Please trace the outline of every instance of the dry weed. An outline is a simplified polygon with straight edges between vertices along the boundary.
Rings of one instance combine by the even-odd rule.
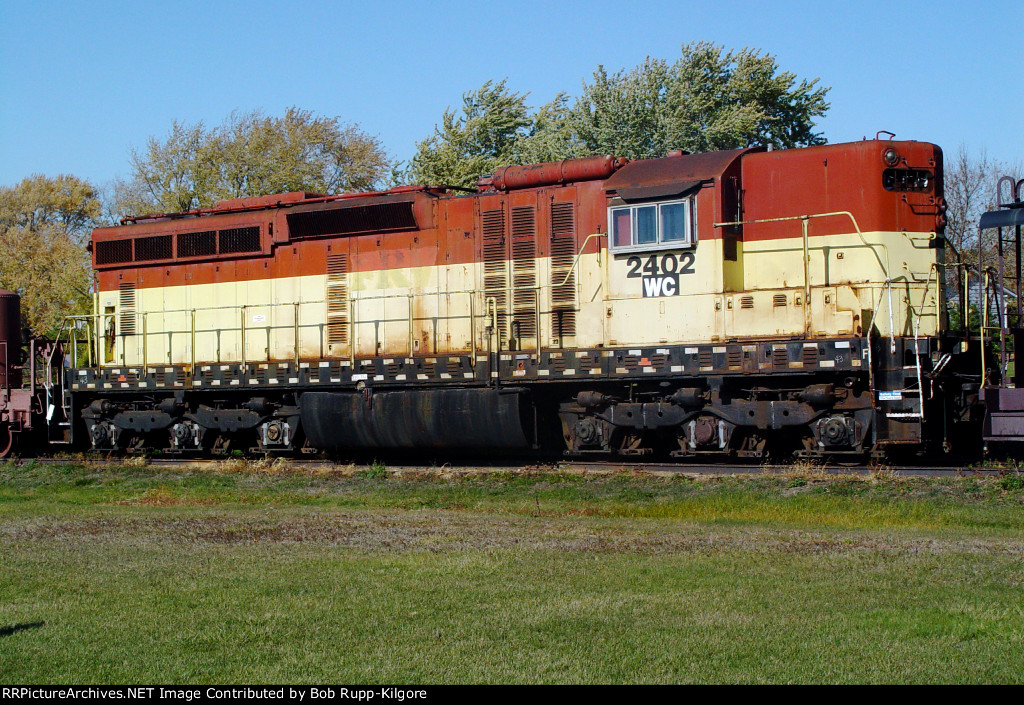
[[[822,481],[836,477],[829,474],[821,464],[809,459],[798,459],[788,465],[766,467],[765,472],[774,476],[787,480]]]

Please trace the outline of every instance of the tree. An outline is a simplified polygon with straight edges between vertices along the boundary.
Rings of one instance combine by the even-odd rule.
[[[947,294],[951,302],[959,302],[963,283],[963,270],[959,265],[967,265],[976,270],[979,262],[979,221],[982,214],[997,207],[998,197],[996,189],[999,176],[1016,174],[1018,179],[1024,171],[1019,164],[1008,164],[989,157],[985,149],[974,155],[965,144],[961,144],[951,158],[947,157],[944,164],[943,191],[947,203],[945,237],[947,242],[946,263],[958,265],[949,269],[946,276]],[[980,234],[983,238],[980,244],[981,264],[983,268],[993,267],[996,260],[996,233],[990,230]],[[1015,270],[1015,254],[1012,247],[1004,249],[1004,272],[1008,275]],[[977,280],[971,279],[972,292],[976,291]],[[1013,196],[1005,191],[1002,195],[1004,201]],[[972,299],[976,298],[976,293],[972,293]]]
[[[681,57],[671,66],[664,60],[647,58],[639,67],[610,75],[600,65],[572,111],[573,129],[582,144],[583,151],[590,154],[610,153],[631,158],[661,157],[670,149],[703,152],[759,145],[784,148],[825,143],[823,137],[813,130],[813,119],[824,115],[830,105],[824,100],[829,88],[815,88],[818,79],[798,81],[794,73],[780,70],[776,58],[747,48],[735,53],[705,41],[682,45]]]
[[[434,134],[417,144],[417,152],[409,164],[413,181],[426,184],[445,184],[472,188],[479,176],[514,161],[516,141],[526,135],[531,123],[525,101],[526,96],[508,90],[506,79],[495,84],[489,80],[480,89],[463,94],[461,114],[449,108],[445,110],[440,126],[435,126]]]
[[[234,113],[220,126],[208,130],[202,122],[192,125],[175,121],[165,139],[150,138],[144,151],[132,150],[131,157],[132,178],[116,183],[116,210],[120,216],[153,212],[178,212],[211,206],[219,200],[292,191],[331,193],[371,190],[388,174],[391,163],[378,139],[337,118],[316,117],[313,113],[293,107],[288,109],[283,117],[269,117],[258,111]]]
[[[91,299],[91,267],[85,244],[102,211],[97,190],[89,182],[70,175],[62,175],[52,178],[34,174],[13,187],[0,187],[0,286],[20,294],[23,323],[38,334],[55,334],[64,316],[88,313]]]
[[[824,143],[823,137],[814,131],[813,120],[828,111],[827,88],[815,88],[818,79],[799,81],[793,73],[780,71],[775,57],[748,48],[735,53],[706,42],[683,45],[681,57],[674,63],[649,58],[632,70],[610,74],[600,65],[590,83],[584,82],[582,94],[571,106],[568,96],[561,92],[551,102],[532,111],[526,104],[526,95],[509,91],[506,80],[485,83],[480,89],[464,94],[461,112],[446,110],[433,135],[417,145],[418,151],[411,164],[410,177],[417,182],[472,187],[479,176],[502,166],[602,154],[641,158],[661,156],[673,149],[701,152],[766,144],[781,148]]]
[[[994,204],[994,192],[997,167],[983,150],[976,156],[971,154],[965,144],[961,144],[952,158],[945,161],[943,184],[944,196],[947,202],[945,237],[949,246],[948,254],[953,262],[977,262],[977,232],[979,216]]]
[[[567,94],[561,92],[550,102],[541,106],[532,114],[530,124],[525,133],[517,138],[513,154],[514,161],[521,164],[548,162],[582,155],[582,147],[579,143],[577,135],[573,132],[571,120],[572,112]]]

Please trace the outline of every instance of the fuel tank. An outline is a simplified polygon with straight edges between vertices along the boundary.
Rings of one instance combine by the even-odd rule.
[[[533,407],[525,390],[514,388],[456,389],[388,391],[369,394],[362,392],[305,392],[299,400],[301,422],[311,446],[324,450],[413,448],[466,449],[498,448],[507,449],[527,449],[534,445],[534,420]]]

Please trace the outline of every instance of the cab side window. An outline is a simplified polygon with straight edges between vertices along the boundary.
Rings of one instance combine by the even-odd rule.
[[[689,198],[661,203],[647,203],[630,206],[618,206],[609,209],[612,249],[618,251],[641,251],[687,247],[693,246],[697,241],[695,222],[696,213],[694,199]]]

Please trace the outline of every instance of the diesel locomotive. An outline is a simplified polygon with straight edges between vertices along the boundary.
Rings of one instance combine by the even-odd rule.
[[[980,442],[979,394],[987,363],[978,338],[948,330],[941,149],[931,143],[877,139],[786,150],[743,149],[632,161],[608,156],[503,168],[481,179],[474,193],[442,186],[405,186],[380,192],[334,195],[297,192],[224,201],[209,209],[134,217],[94,231],[91,244],[96,286],[94,313],[69,319],[59,340],[32,352],[48,380],[25,392],[7,384],[6,434],[96,450],[175,454],[347,452],[410,449],[543,452],[572,456],[644,456],[658,459],[797,457],[859,460],[897,453],[971,452]],[[1,349],[13,356],[18,328],[0,321]],[[8,381],[24,365],[4,358]],[[16,319],[15,303],[0,314]]]

